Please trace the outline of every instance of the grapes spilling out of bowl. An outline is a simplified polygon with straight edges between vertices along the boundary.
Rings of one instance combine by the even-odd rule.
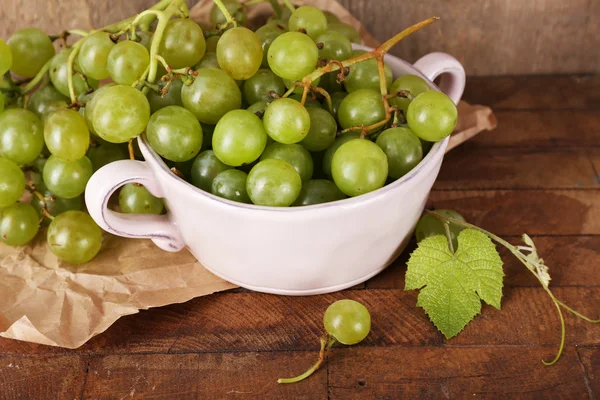
[[[302,207],[367,194],[406,175],[423,159],[433,143],[448,137],[456,125],[458,109],[446,95],[432,89],[422,77],[411,75],[393,77],[383,57],[398,41],[438,19],[432,18],[411,26],[372,51],[353,50],[352,44],[359,40],[357,31],[332,14],[309,6],[295,7],[286,0],[283,5],[271,1],[275,14],[254,31],[244,26],[249,5],[232,0],[215,0],[210,15],[210,26],[202,26],[190,19],[184,0],[161,0],[148,10],[126,20],[92,31],[70,30],[53,37],[36,28],[19,29],[6,41],[0,40],[0,241],[11,246],[24,246],[36,237],[41,225],[47,225],[48,247],[62,260],[76,264],[89,261],[101,250],[102,232],[85,211],[82,195],[93,172],[113,161],[142,158],[135,140],[140,134],[176,175],[207,193],[235,202],[277,207]],[[134,214],[164,214],[164,202],[139,184],[127,184],[114,201],[117,211]]]

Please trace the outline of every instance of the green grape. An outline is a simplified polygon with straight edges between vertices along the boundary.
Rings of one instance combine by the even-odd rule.
[[[269,103],[265,101],[261,101],[253,104],[249,107],[248,106],[247,111],[249,111],[258,116],[259,116],[261,119],[264,114]]]
[[[367,308],[357,301],[345,299],[336,301],[328,307],[324,315],[324,325],[327,332],[339,342],[346,345],[351,345],[356,344],[364,340],[370,331],[371,327],[371,317]]]
[[[34,208],[40,218],[44,217],[42,210],[45,206],[47,212],[52,216],[57,216],[67,211],[79,211],[82,209],[83,205],[82,197],[80,196],[70,199],[65,199],[55,196],[50,192],[46,190],[44,193],[44,200],[34,197],[31,204]],[[43,218],[42,224],[47,225],[51,222],[46,218]]]
[[[394,127],[386,130],[379,135],[375,143],[383,150],[387,157],[389,170],[389,177],[393,179],[398,179],[414,168],[423,159],[423,153],[421,143],[419,139],[409,128],[403,127]]]
[[[321,87],[331,94],[337,92],[343,92],[344,88],[342,83],[338,82],[338,75],[340,71],[335,71],[333,72],[328,72],[322,76],[319,85]]]
[[[204,68],[197,71],[198,73],[192,84],[183,86],[181,96],[184,107],[191,111],[201,123],[215,125],[227,112],[241,108],[242,99],[241,92],[236,82],[225,72],[221,70],[213,68]]]
[[[344,82],[344,86],[349,93],[362,89],[370,89],[380,91],[380,81],[376,59],[369,59],[349,67],[349,73]],[[392,84],[393,78],[391,67],[386,63],[384,63],[384,69],[388,88]],[[353,57],[367,52],[361,50],[357,50],[353,52]]]
[[[288,25],[289,15],[291,15],[291,11],[289,11],[289,14],[287,19],[286,20],[282,19],[274,19],[274,16],[269,17],[266,24],[262,26],[272,27],[276,27],[280,30],[283,31],[287,31],[288,29]]]
[[[84,117],[89,131],[93,134],[99,139],[100,139],[97,134],[94,128],[93,123],[93,114],[94,106],[96,102],[95,100],[98,98],[98,94],[102,92],[111,87],[117,86],[113,83],[109,83],[102,86],[92,93],[91,96],[83,109]]]
[[[259,160],[274,159],[278,159],[286,162],[296,169],[303,182],[308,181],[312,178],[314,166],[312,158],[309,152],[304,147],[299,144],[283,144],[275,142],[266,147]]]
[[[360,44],[361,40],[359,32],[355,28],[348,24],[341,22],[333,22],[328,24],[328,28],[327,26],[328,31],[333,31],[338,32],[342,34],[346,37],[353,43]]]
[[[332,163],[333,157],[336,151],[344,144],[352,139],[356,139],[360,137],[360,132],[348,132],[341,136],[336,138],[332,145],[327,149],[323,157],[323,163],[322,167],[325,175],[330,178],[332,177]]]
[[[0,115],[4,110],[4,96],[1,91],[0,94]],[[1,80],[1,76],[0,78]]]
[[[287,144],[298,143],[306,137],[310,129],[310,115],[304,106],[297,101],[289,98],[281,98],[272,102],[267,108],[263,117],[264,126],[266,131],[271,138],[280,143]]]
[[[335,140],[337,131],[337,123],[331,114],[327,111],[321,108],[307,108],[310,118],[310,129],[307,135],[300,143],[303,146],[310,151],[316,152],[325,150],[331,146]]]
[[[12,65],[12,54],[11,50],[7,44],[0,37],[0,77],[2,77],[5,73],[9,71]]]
[[[44,136],[46,145],[52,154],[65,161],[74,161],[79,159],[85,155],[88,149],[90,141],[87,125],[83,117],[76,111],[69,109],[60,109],[48,115],[44,127]]]
[[[254,31],[261,41],[263,52],[263,59],[261,65],[262,68],[266,68],[269,67],[268,60],[268,51],[273,41],[283,33],[286,31],[276,24],[267,24]]]
[[[360,89],[349,94],[342,101],[338,109],[338,120],[343,130],[353,127],[368,126],[384,120],[386,115],[381,95],[379,92],[371,89]],[[376,129],[370,131],[373,133]]]
[[[84,193],[86,185],[93,173],[93,168],[91,162],[86,156],[78,160],[69,162],[64,161],[53,155],[47,160],[43,170],[43,180],[48,189],[57,196],[62,198],[69,199],[79,196]]]
[[[94,147],[91,147],[88,152],[87,156],[92,164],[93,170],[94,172],[106,165],[116,161],[128,159],[128,152],[124,146],[106,142]]]
[[[168,106],[158,111],[151,116],[146,129],[146,134],[149,142],[153,149],[163,157],[171,161],[180,162],[186,161],[195,157],[199,152],[202,146],[203,136],[200,124],[193,114],[188,110],[179,106]]]
[[[409,104],[406,117],[410,128],[419,138],[432,142],[436,142],[441,140],[450,135],[456,126],[458,115],[456,106],[452,100],[446,95],[440,92],[434,91],[428,91],[420,94]]]
[[[191,183],[195,186],[207,192],[211,192],[213,181],[217,175],[224,171],[233,168],[220,161],[212,150],[206,150],[198,155],[193,164],[191,170]]]
[[[339,108],[340,105],[343,100],[348,94],[347,92],[335,92],[330,95],[332,101],[333,115],[335,117],[337,117]],[[326,103],[323,103],[323,108],[329,111],[329,109]]]
[[[196,63],[195,69],[198,70],[201,68],[214,68],[221,69],[217,58],[217,54],[214,52],[207,52],[203,57],[197,65]]]
[[[16,203],[1,210],[0,217],[0,242],[4,243],[10,246],[23,246],[30,242],[36,235],[39,229],[39,218],[37,212],[30,204],[22,203]]]
[[[43,125],[39,118],[31,111],[18,108],[5,110],[0,116],[0,156],[10,159],[18,165],[24,165],[29,164],[35,161],[42,151],[44,144]]]
[[[314,39],[320,34],[327,30],[327,19],[324,13],[320,10],[311,6],[300,6],[291,15],[289,21],[289,31],[294,32],[301,31],[305,33],[313,39]]]
[[[118,43],[113,47],[108,56],[107,67],[109,74],[113,81],[118,84],[127,85],[131,85],[140,79],[150,62],[150,58],[148,50],[142,44],[132,41],[127,40]]]
[[[116,44],[111,40],[109,32],[97,32],[84,38],[78,54],[78,60],[80,68],[84,75],[93,79],[102,80],[109,77],[109,72],[107,68],[107,63],[109,54]]]
[[[246,16],[244,10],[242,6],[238,1],[234,0],[223,0],[223,4],[228,11],[236,20],[240,25],[245,25],[246,20]],[[213,5],[210,12],[210,21],[213,26],[219,24],[223,24],[227,22],[225,15],[221,11],[216,5]]]
[[[300,176],[296,170],[289,164],[281,160],[275,159],[269,159],[261,161],[253,167],[248,176],[247,183],[247,191],[250,198],[254,204],[266,206],[286,207],[292,205],[299,195],[302,187],[302,181]]]
[[[12,161],[8,159],[0,157],[0,209],[8,206],[18,201],[25,191],[26,181],[23,171]]]
[[[70,95],[68,85],[68,59],[73,49],[65,49],[54,56],[51,62],[49,74],[51,82],[58,91],[65,96],[69,97]],[[86,93],[91,88],[93,89],[98,87],[98,82],[88,77],[87,81],[78,73],[79,67],[77,64],[77,60],[75,60],[73,74],[73,85],[76,96]]]
[[[425,80],[418,76],[414,75],[404,75],[395,80],[390,88],[390,94],[394,94],[401,90],[409,91],[414,98],[418,95],[431,89]],[[397,107],[404,112],[404,115],[406,115],[408,107],[411,101],[407,98],[401,97],[394,97],[389,100],[391,105]]]
[[[324,14],[328,23],[336,23],[340,22],[339,18],[336,15],[329,11],[323,11]]]
[[[144,186],[134,183],[130,184],[127,184],[122,187],[119,194],[119,205],[121,213],[132,214],[161,214],[163,210],[164,206],[163,200],[152,195]]]
[[[120,85],[115,85],[97,93],[94,97],[93,111],[91,117],[93,127],[97,135],[109,142],[116,143],[124,143],[143,132],[150,118],[150,107],[147,98],[138,90],[130,86]]]
[[[291,8],[286,7],[282,7],[281,15],[280,16],[280,20],[285,21],[289,21],[290,16],[291,18],[292,10],[289,9]]]
[[[248,104],[252,105],[252,104],[263,101],[270,101],[274,100],[269,96],[269,92],[274,92],[281,96],[285,93],[285,88],[283,80],[268,69],[259,69],[257,73],[243,83],[243,95]]]
[[[419,220],[416,226],[415,231],[417,242],[419,242],[431,236],[440,235],[447,236],[443,222],[434,216],[429,214],[424,214]],[[458,249],[458,235],[466,228],[450,223],[449,227],[451,240],[455,251]],[[461,221],[465,221],[464,217],[457,212],[452,210],[439,209],[434,211],[444,216],[457,219]]]
[[[58,109],[66,108],[70,103],[69,98],[60,93],[56,88],[49,84],[44,86],[33,93],[29,98],[27,105],[27,109],[35,113],[42,120],[50,113]]]
[[[211,189],[212,194],[216,195],[223,198],[243,203],[252,203],[248,195],[246,187],[247,179],[248,175],[242,171],[234,169],[229,169],[218,174],[213,181]]]
[[[199,62],[205,54],[206,48],[206,44],[203,32],[199,25],[189,18],[183,19],[170,20],[166,25],[160,45],[159,53],[166,61],[171,68],[176,69],[193,66]]]
[[[208,53],[215,53],[216,55],[217,44],[220,38],[220,36],[212,36],[206,39],[206,51],[205,55]]]
[[[10,37],[7,43],[10,50],[8,54],[12,55],[12,65],[10,68],[14,74],[27,78],[34,77],[42,68],[55,54],[55,50],[49,37],[42,31],[36,28],[26,28],[17,31]]]
[[[153,37],[153,33],[151,32],[139,31],[137,32],[136,33],[137,39],[136,41],[142,45],[149,51],[151,50],[151,46]]]
[[[307,35],[297,32],[287,32],[277,37],[271,44],[268,50],[268,62],[269,66],[273,72],[282,78],[297,81],[314,71],[318,60],[319,54],[317,46]]]
[[[192,166],[196,158],[191,159],[184,162],[175,162],[164,159],[164,161],[170,169],[176,168],[183,176],[183,179],[190,183],[191,179],[191,172]]]
[[[341,146],[335,153],[332,160],[332,174],[335,183],[342,192],[349,196],[358,196],[375,190],[384,186],[388,173],[388,164],[387,157],[381,148],[374,143],[366,139],[357,139],[349,141]]]
[[[341,33],[334,31],[327,31],[316,37],[315,42],[323,44],[323,48],[319,50],[319,55],[329,60],[343,61],[352,57],[352,45],[349,39]]]
[[[253,76],[259,69],[263,59],[262,43],[259,37],[255,33],[248,29],[243,27],[234,27],[223,34],[217,45],[217,56],[219,64],[223,70],[230,74],[236,80],[244,80]]]
[[[167,93],[163,96],[159,93],[153,90],[151,90],[147,93],[147,97],[149,102],[150,108],[152,114],[161,109],[165,107],[175,105],[179,106],[183,106],[181,95],[183,83],[180,79],[173,79],[168,89]]]
[[[67,211],[54,218],[48,229],[47,236],[47,242],[50,249],[58,258],[72,264],[80,264],[85,263],[91,260],[97,255],[101,248],[102,242],[102,231],[94,221],[89,214],[81,211]]]
[[[246,110],[234,110],[227,113],[216,125],[213,136],[212,145],[214,151],[219,160],[228,165],[235,167],[249,164],[258,159],[265,148],[267,137],[262,121],[254,114]]]
[[[340,191],[334,183],[325,179],[314,179],[304,183],[299,196],[293,205],[296,206],[304,206],[325,203],[345,199],[346,195]]]

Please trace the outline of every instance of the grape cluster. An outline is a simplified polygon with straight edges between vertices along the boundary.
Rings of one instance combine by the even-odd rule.
[[[393,78],[390,67],[370,53],[352,50],[352,42],[359,41],[358,32],[332,14],[309,6],[295,8],[286,0],[283,9],[274,1],[275,15],[254,32],[244,26],[248,5],[232,0],[216,0],[210,15],[212,26],[203,28],[189,18],[184,0],[163,0],[138,16],[95,31],[67,31],[53,39],[37,28],[19,29],[6,43],[0,39],[0,207],[0,241],[15,246],[25,245],[35,237],[41,222],[49,222],[47,238],[51,250],[66,262],[81,263],[91,260],[101,248],[101,231],[84,210],[82,195],[93,172],[112,161],[140,157],[133,139],[142,134],[175,173],[200,189],[229,200],[264,206],[302,206],[334,201],[371,192],[406,174],[421,161],[431,144],[451,134],[457,119],[456,107],[446,95],[433,91],[421,77],[410,75]],[[125,213],[164,213],[164,203],[138,184],[127,184],[118,193],[118,210]],[[33,194],[31,204],[23,201],[26,190]],[[80,39],[69,45],[68,35],[81,35]],[[63,44],[57,53],[52,39]]]

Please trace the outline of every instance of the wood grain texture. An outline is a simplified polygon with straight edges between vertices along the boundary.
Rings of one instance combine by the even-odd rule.
[[[577,350],[586,375],[588,387],[590,392],[597,395],[600,395],[600,347],[579,347]]]

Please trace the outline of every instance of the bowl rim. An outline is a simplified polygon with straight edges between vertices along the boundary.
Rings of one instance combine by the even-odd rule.
[[[146,162],[152,160],[164,174],[183,188],[190,189],[196,194],[225,206],[241,209],[248,209],[275,212],[294,213],[312,211],[319,209],[339,208],[341,206],[348,206],[360,203],[365,203],[399,189],[408,186],[409,182],[415,182],[415,178],[422,178],[439,160],[443,159],[450,135],[442,140],[434,143],[432,147],[424,159],[405,175],[391,183],[371,192],[362,195],[326,203],[294,207],[286,207],[264,206],[237,202],[220,197],[197,187],[173,173],[164,161],[150,146],[144,133],[137,138],[140,149]],[[386,54],[385,58],[386,62],[391,62],[395,64],[399,64],[405,69],[409,70],[412,74],[417,75],[424,79],[433,90],[442,91],[411,64],[395,56]],[[353,45],[354,49],[369,50],[373,48],[360,45]]]

